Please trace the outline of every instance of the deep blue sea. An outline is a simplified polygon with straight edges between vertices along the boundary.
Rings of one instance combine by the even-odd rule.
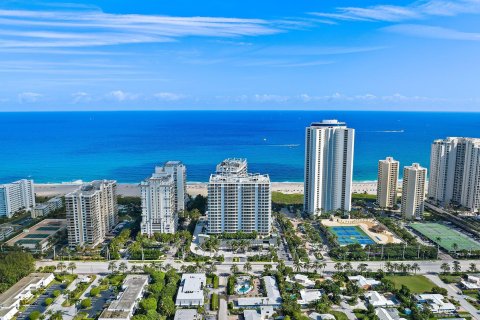
[[[377,161],[390,155],[400,161],[402,166],[416,162],[428,167],[431,140],[448,136],[480,136],[480,113],[371,112],[341,111],[169,111],[147,112],[133,112],[56,112],[34,113],[0,113],[0,183],[28,177],[42,183],[106,178],[126,182],[138,182],[150,175],[154,166],[168,160],[182,160],[187,166],[189,181],[207,181],[218,162],[227,157],[244,157],[248,159],[250,171],[270,174],[272,181],[303,181],[304,130],[311,122],[334,118],[347,122],[348,126],[356,129],[354,176],[355,181],[376,180]]]

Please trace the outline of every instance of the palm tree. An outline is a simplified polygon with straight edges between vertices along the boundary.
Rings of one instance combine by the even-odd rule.
[[[117,269],[117,266],[115,262],[114,261],[110,261],[108,265],[108,270],[109,270],[113,273],[115,273]]]
[[[366,272],[368,265],[366,263],[362,263],[357,266],[357,270],[360,274],[364,274],[362,273]]]
[[[453,243],[452,246],[452,247],[454,251],[455,256],[458,249],[458,244],[457,243]]]
[[[243,270],[247,273],[248,273],[252,270],[252,266],[250,262],[246,262],[243,267]]]
[[[420,267],[418,263],[413,263],[412,266],[412,272],[413,270],[416,275],[417,271],[420,271]]]
[[[239,270],[238,271],[238,266],[235,264],[233,264],[230,269],[230,271],[234,274],[236,274]]]
[[[453,269],[455,273],[459,273],[461,270],[461,266],[459,261],[453,261]]]
[[[448,263],[442,263],[442,265],[440,267],[445,274],[446,274],[450,271],[450,267]]]
[[[339,272],[343,270],[343,265],[339,262],[338,262],[334,265],[334,269],[338,271]]]
[[[64,272],[62,271],[65,270],[67,266],[66,265],[64,262],[59,262],[56,267],[60,272]]]
[[[122,262],[120,263],[118,268],[121,273],[125,273],[125,272],[128,268],[127,264],[124,262]]]
[[[294,266],[294,268],[296,272],[300,272],[300,271],[302,267],[302,263],[297,259],[296,259],[293,264]]]
[[[267,273],[271,270],[272,266],[273,265],[267,264],[265,264],[264,267],[264,272]]]
[[[388,273],[391,273],[393,270],[393,264],[389,261],[388,261],[385,263],[385,267]]]
[[[71,271],[73,275],[73,272],[77,267],[75,263],[74,262],[70,262],[68,265],[67,269],[70,270],[71,270]]]
[[[438,260],[439,252],[439,248],[441,240],[441,237],[437,237],[436,239],[437,245],[437,258]]]
[[[469,268],[469,272],[473,272],[471,273],[477,272],[477,267],[475,263],[470,263]]]

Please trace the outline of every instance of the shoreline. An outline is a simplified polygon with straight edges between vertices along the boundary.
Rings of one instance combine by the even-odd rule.
[[[36,195],[49,197],[54,196],[62,196],[77,189],[81,183],[79,180],[71,183],[35,183],[34,186]],[[281,192],[287,194],[304,194],[304,186],[303,182],[271,182],[273,192]],[[377,190],[377,181],[369,181],[367,182],[353,182],[352,187],[352,193],[359,193],[376,194]],[[135,183],[117,183],[117,194],[123,196],[140,196],[140,191],[139,184]],[[205,196],[207,195],[207,182],[187,182],[187,193],[192,196],[200,195]]]

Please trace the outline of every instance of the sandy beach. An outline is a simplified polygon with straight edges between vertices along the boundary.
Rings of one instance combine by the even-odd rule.
[[[64,195],[75,190],[79,187],[79,183],[60,183],[58,184],[35,184],[35,192],[37,196],[47,196]],[[304,189],[303,183],[299,182],[272,182],[272,191],[280,192],[288,194],[303,193]],[[117,187],[117,194],[124,196],[140,196],[140,189],[138,184],[119,183]],[[376,190],[377,186],[376,182],[353,182],[353,193],[361,193],[376,194]],[[187,183],[187,192],[192,196],[200,195],[207,196],[207,183]]]

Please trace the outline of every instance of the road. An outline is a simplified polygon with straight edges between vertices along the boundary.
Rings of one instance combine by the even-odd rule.
[[[108,261],[93,262],[91,261],[73,261],[76,265],[75,273],[80,274],[88,274],[111,273],[108,269]],[[439,260],[437,261],[389,261],[400,263],[409,264],[418,263],[420,270],[416,273],[423,274],[430,274],[441,273],[442,271],[440,267],[444,262],[450,263],[454,260]],[[354,270],[361,263],[366,263],[371,270],[375,271],[379,269],[385,269],[385,261],[364,261],[360,262],[350,262]],[[233,264],[243,265],[243,263],[224,262],[216,265],[217,269],[217,273],[230,273],[230,269]],[[194,263],[182,262],[180,263],[173,260],[167,260],[162,262],[162,266],[168,264],[178,270],[184,265],[194,265]],[[35,262],[37,267],[40,267],[56,265],[59,261],[43,260]],[[478,264],[478,260],[459,260],[462,270],[468,270],[470,263]],[[264,270],[264,265],[269,263],[258,262],[260,263],[252,263],[252,271],[256,272],[260,272]],[[327,262],[324,271],[328,273],[336,272],[335,266],[335,262]],[[134,263],[123,260],[116,261],[117,265],[121,262],[126,262],[129,268],[134,265],[140,266],[145,265],[150,265],[151,262],[139,263]],[[293,262],[287,261],[284,263],[288,266],[293,266]],[[70,261],[63,261],[68,264]],[[277,264],[273,263],[274,267]]]
[[[461,307],[472,315],[473,319],[480,320],[480,318],[478,314],[479,311],[469,303],[468,302],[463,296],[463,295],[457,293],[461,290],[452,285],[453,284],[446,284],[436,275],[426,275],[427,278],[431,280],[434,284],[438,286],[446,289],[448,293],[448,295],[452,297],[460,303]]]

